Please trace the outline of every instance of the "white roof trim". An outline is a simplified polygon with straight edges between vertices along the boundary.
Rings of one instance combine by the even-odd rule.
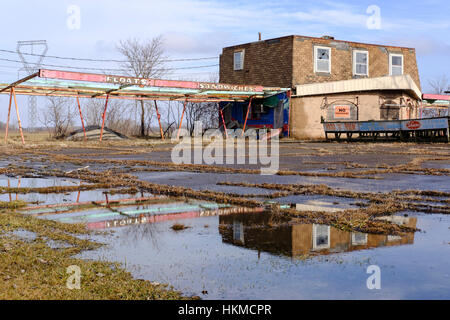
[[[297,97],[317,95],[351,92],[365,91],[388,90],[402,90],[410,92],[417,99],[421,99],[422,95],[421,91],[409,75],[398,75],[396,76],[389,76],[373,78],[363,78],[347,80],[300,85],[296,85],[296,94],[292,97]]]

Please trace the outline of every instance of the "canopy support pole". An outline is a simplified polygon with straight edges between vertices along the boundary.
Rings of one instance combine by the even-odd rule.
[[[7,143],[8,134],[10,118],[10,115],[12,103],[12,88],[10,91],[10,96],[8,112],[7,120],[6,125],[5,139],[5,143]]]
[[[289,102],[288,119],[288,136],[290,139],[291,135],[291,116],[292,100],[292,95],[290,90],[288,93]]]
[[[253,96],[252,98],[251,96],[249,102],[248,106],[245,120],[241,136],[244,136],[245,131],[248,118],[249,112],[251,108],[251,104]]]
[[[81,107],[78,95],[77,96],[76,98],[77,102],[79,111],[82,127],[84,134],[84,141],[87,141],[87,136],[84,124],[84,122],[82,114]]]
[[[160,117],[161,119],[161,116],[159,112],[156,100],[154,100],[155,106],[156,111],[159,124],[160,132],[162,141],[163,139],[164,141],[164,135],[162,127]]]
[[[182,113],[180,122],[177,136],[177,140],[178,140],[180,135],[182,123],[186,107],[187,103],[187,98],[184,102],[184,104]]]
[[[223,124],[226,137],[228,138],[227,130],[223,114],[222,109],[220,107],[220,103],[218,102],[217,104],[218,106],[222,121],[222,125]]]
[[[9,194],[9,201],[12,202],[12,195],[10,191],[8,192]],[[8,179],[8,189],[10,189],[11,188],[10,183],[10,179]]]
[[[18,121],[19,129],[21,137],[22,143],[24,146],[25,142],[22,127],[20,118],[18,106],[16,97],[14,87],[12,87],[12,91],[14,98],[15,105],[17,117]]]
[[[102,125],[100,135],[100,142],[102,141],[103,133],[105,122],[105,120],[107,108],[109,98],[109,94],[108,93],[106,98],[105,105],[105,106],[102,118]]]

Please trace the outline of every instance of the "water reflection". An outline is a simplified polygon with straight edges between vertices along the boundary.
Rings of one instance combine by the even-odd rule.
[[[255,215],[239,214],[219,216],[219,230],[223,242],[256,250],[277,254],[281,254],[293,257],[307,255],[322,255],[380,247],[410,244],[414,243],[414,233],[410,233],[400,236],[395,236],[343,231],[327,225],[315,224],[298,224],[290,225],[286,223],[274,224],[269,213]],[[396,216],[383,218],[386,220],[390,220],[394,223],[401,224],[410,227],[416,227],[417,218]]]

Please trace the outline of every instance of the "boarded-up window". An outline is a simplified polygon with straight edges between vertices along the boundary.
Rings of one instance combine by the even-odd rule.
[[[380,108],[380,120],[398,120],[399,118],[400,109],[398,105],[394,102],[396,101],[389,100],[384,103]]]

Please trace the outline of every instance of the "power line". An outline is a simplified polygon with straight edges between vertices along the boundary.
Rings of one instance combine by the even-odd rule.
[[[114,69],[104,68],[82,67],[77,67],[65,65],[42,64],[41,64],[39,65],[48,67],[65,68],[70,69],[85,70],[89,70],[110,71],[117,71],[122,72],[127,70],[125,69]],[[178,70],[191,69],[195,69],[213,67],[219,66],[219,64],[215,64],[213,65],[209,65],[197,66],[187,67],[167,68],[159,69],[155,69],[155,71],[158,70],[158,71],[163,70]],[[12,62],[21,63],[21,61],[10,59],[4,58],[0,58],[1,61],[5,61]],[[30,64],[34,64],[37,65],[37,63],[34,63],[30,62]]]
[[[128,62],[127,60],[105,59],[80,58],[70,57],[55,56],[47,55],[42,55],[30,53],[22,53],[25,55],[29,55],[33,56],[49,58],[67,60],[81,61],[100,62],[107,62],[124,63]],[[192,58],[170,59],[164,59],[160,61],[162,62],[176,62],[189,61],[210,60],[217,59],[220,57],[216,56],[214,57],[210,57]],[[0,52],[10,53],[12,54],[16,54],[16,52],[14,51],[4,49],[0,49]],[[138,62],[147,62],[145,61],[135,61]]]

